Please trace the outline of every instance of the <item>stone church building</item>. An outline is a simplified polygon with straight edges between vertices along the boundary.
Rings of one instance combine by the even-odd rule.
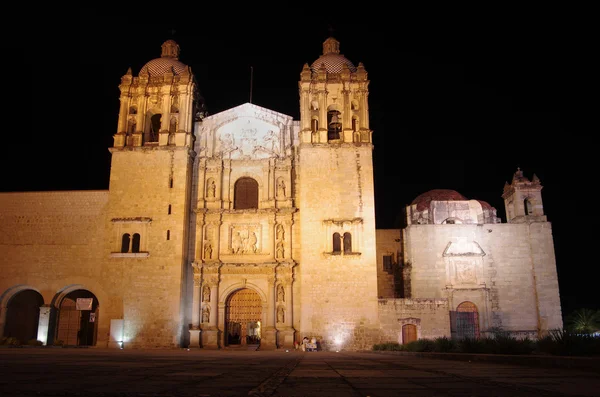
[[[519,336],[535,337],[562,324],[552,230],[544,214],[541,183],[535,176],[529,181],[519,169],[502,191],[508,223],[501,223],[489,203],[468,198],[453,190],[426,191],[405,208],[406,228],[376,230],[375,216],[372,130],[369,125],[369,78],[363,63],[355,64],[340,53],[340,43],[330,36],[323,44],[323,54],[299,71],[300,120],[248,103],[208,116],[192,69],[179,60],[179,46],[172,39],[163,43],[161,56],[146,63],[136,75],[130,68],[120,81],[120,108],[112,145],[109,190],[93,191],[14,192],[0,194],[0,337],[62,345],[138,348],[226,348],[260,345],[261,349],[288,348],[306,336],[315,337],[323,350],[362,350],[383,342],[409,342],[419,338],[452,337],[482,337],[499,328]]]

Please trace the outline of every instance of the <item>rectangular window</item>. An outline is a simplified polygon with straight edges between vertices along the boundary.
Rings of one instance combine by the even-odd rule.
[[[393,260],[393,259],[392,255],[384,255],[383,258],[383,270],[389,273],[391,273],[393,270],[392,266]]]

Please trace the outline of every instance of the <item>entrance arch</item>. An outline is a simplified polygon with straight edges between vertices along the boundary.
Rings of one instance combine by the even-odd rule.
[[[55,341],[67,346],[95,346],[97,338],[98,310],[99,302],[95,295],[90,291],[83,289],[76,289],[59,298],[55,304],[57,309],[55,335]]]
[[[255,291],[249,288],[244,288],[233,292],[227,299],[225,310],[225,346],[235,345],[256,344],[260,344],[261,334],[262,300],[259,294]]]
[[[25,289],[14,294],[7,302],[6,310],[7,310],[3,337],[12,337],[17,339],[20,344],[25,344],[31,340],[38,340],[38,331],[40,312],[40,308],[44,303],[42,295],[38,292],[32,289]]]
[[[467,338],[474,339],[479,339],[479,320],[478,311],[476,305],[468,300],[458,305],[456,312],[456,333],[458,338],[461,339]]]

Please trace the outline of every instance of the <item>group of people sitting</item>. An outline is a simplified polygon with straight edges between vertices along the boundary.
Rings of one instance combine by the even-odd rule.
[[[317,351],[317,341],[315,337],[312,337],[309,341],[309,338],[305,336],[302,341],[302,343],[295,341],[294,344],[296,350],[309,351],[309,352],[313,351]]]

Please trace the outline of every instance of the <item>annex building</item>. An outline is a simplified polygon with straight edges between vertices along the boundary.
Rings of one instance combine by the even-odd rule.
[[[112,146],[109,190],[93,191],[13,192],[0,195],[0,336],[26,342],[33,339],[52,344],[137,348],[221,348],[259,344],[261,349],[290,347],[305,336],[316,338],[323,350],[370,350],[373,344],[439,337],[479,337],[498,328],[520,336],[535,337],[562,324],[552,230],[544,212],[541,183],[535,176],[530,180],[518,169],[502,191],[508,223],[501,223],[489,203],[468,198],[453,190],[425,191],[406,208],[406,228],[376,230],[371,129],[369,125],[369,78],[363,63],[354,64],[340,53],[340,43],[330,36],[323,44],[323,54],[298,72],[300,119],[248,103],[208,116],[192,69],[179,59],[180,47],[172,39],[163,43],[161,57],[149,60],[135,75],[130,68],[120,81],[120,108]]]

